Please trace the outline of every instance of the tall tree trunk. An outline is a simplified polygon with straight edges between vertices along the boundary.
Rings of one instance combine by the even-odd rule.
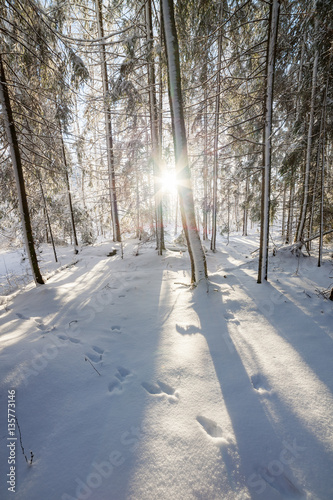
[[[138,165],[134,158],[136,151],[135,152],[133,148],[132,153],[132,161],[133,165],[135,162],[135,172],[136,192],[136,238],[137,238],[141,240],[141,236],[140,217],[140,187],[139,178]]]
[[[248,215],[248,204],[249,184],[249,177],[248,174],[246,178],[245,193],[244,209],[243,214],[243,236],[247,236]]]
[[[282,224],[281,235],[282,239],[284,238],[286,230],[286,226],[285,222],[286,216],[286,202],[287,184],[285,180],[284,182],[283,192],[282,211]]]
[[[203,240],[206,240],[208,237],[207,221],[208,217],[208,188],[207,184],[208,180],[208,159],[207,155],[208,145],[208,126],[207,105],[208,107],[207,100],[207,86],[205,83],[204,92],[205,107],[204,112],[204,155],[203,178],[204,196],[203,207]],[[205,72],[205,81],[207,78],[207,72]]]
[[[293,171],[290,183],[289,201],[288,206],[288,210],[287,229],[285,243],[288,244],[292,239],[293,220],[293,216],[294,192],[294,183],[295,175]]]
[[[313,230],[313,223],[315,214],[315,210],[317,190],[317,186],[319,177],[321,170],[320,162],[322,149],[321,146],[322,138],[322,134],[324,115],[324,108],[322,108],[320,124],[320,130],[318,139],[316,164],[315,175],[312,188],[312,197],[310,209],[310,215],[308,231],[308,237],[311,237]],[[309,241],[307,245],[307,251],[310,252],[311,248],[311,241]]]
[[[260,242],[258,278],[257,282],[262,284],[262,279],[267,280],[268,262],[269,233],[270,213],[270,186],[271,164],[271,141],[272,127],[273,99],[275,64],[275,57],[280,5],[280,0],[273,0],[270,7],[269,32],[267,51],[266,68],[265,114],[263,161],[262,190],[261,215]]]
[[[69,181],[68,170],[67,160],[64,142],[62,129],[60,121],[59,122],[60,132],[60,136],[62,151],[63,160],[65,173],[65,178],[67,190],[69,208],[72,231],[72,235],[74,247],[74,254],[78,254],[79,250],[78,249],[78,242],[77,238],[75,222],[73,208]]]
[[[6,134],[10,150],[11,159],[14,171],[17,190],[19,207],[24,240],[27,253],[32,272],[36,285],[40,285],[44,283],[39,267],[35,250],[26,192],[20,152],[12,110],[1,53],[0,54],[0,100],[2,107],[2,111]]]
[[[175,24],[173,0],[161,0],[161,5],[163,13],[163,21],[168,69],[169,96],[172,121],[178,188],[182,222],[187,241],[191,264],[191,281],[198,283],[207,277],[206,261],[195,219],[195,212],[192,188],[191,187],[190,171],[188,158],[187,145],[182,98],[178,38]]]
[[[326,125],[327,101],[327,97],[329,84],[330,72],[332,56],[332,50],[329,57],[326,84],[324,92],[323,105],[323,117],[322,140],[322,161],[321,168],[320,191],[320,233],[319,244],[318,263],[318,267],[321,267],[322,255],[323,244],[324,224],[324,190],[325,168],[325,159]]]
[[[217,192],[218,170],[218,159],[219,155],[218,151],[219,139],[220,106],[221,73],[222,44],[222,29],[220,26],[218,33],[218,50],[217,73],[216,93],[215,110],[215,121],[214,144],[214,153],[213,176],[213,188],[212,211],[212,228],[211,245],[211,249],[214,253],[216,251],[217,211]],[[220,5],[220,12],[219,19],[220,25],[222,20],[222,11],[223,13],[222,5]]]
[[[309,191],[310,166],[311,164],[312,140],[314,116],[315,96],[317,81],[317,72],[319,53],[317,48],[316,48],[314,61],[313,65],[312,82],[312,87],[310,108],[310,112],[308,132],[307,142],[306,161],[305,167],[304,186],[304,190],[302,206],[298,228],[296,236],[295,241],[301,241],[303,237],[303,233],[305,224],[308,201]],[[316,18],[315,31],[317,31],[318,21]]]
[[[96,12],[98,32],[98,36],[101,40],[99,47],[100,49],[101,68],[103,88],[104,107],[106,138],[107,156],[109,179],[109,184],[113,233],[113,240],[120,242],[121,238],[116,192],[115,171],[113,143],[112,122],[110,102],[108,75],[107,69],[105,45],[103,41],[104,33],[102,11],[102,0],[95,0],[96,6]]]
[[[55,261],[56,262],[58,262],[55,246],[53,235],[51,227],[49,215],[48,211],[45,197],[41,179],[39,174],[38,177],[41,193],[43,201],[44,209],[48,227],[54,255]]]
[[[161,164],[159,132],[159,117],[156,96],[155,68],[152,54],[153,48],[153,30],[152,23],[151,0],[146,0],[145,5],[146,29],[148,52],[148,75],[149,97],[150,122],[152,146],[152,153],[154,180],[154,184],[156,213],[156,231],[158,255],[162,255],[163,248],[165,250],[164,241],[164,236],[162,210],[162,197],[161,174]]]

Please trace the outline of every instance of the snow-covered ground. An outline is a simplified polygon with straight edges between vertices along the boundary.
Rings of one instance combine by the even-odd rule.
[[[152,244],[142,245],[136,257],[137,241],[126,240],[123,260],[119,254],[106,257],[113,245],[110,241],[83,249],[76,264],[65,268],[73,259],[71,252],[61,258],[63,269],[51,277],[44,286],[27,285],[25,289],[1,299],[0,374],[1,380],[0,457],[1,461],[0,498],[23,500],[273,500],[286,499],[331,500],[333,496],[332,452],[333,444],[332,303],[318,292],[333,285],[332,252],[326,252],[324,266],[317,268],[315,258],[297,258],[279,251],[270,261],[269,283],[256,284],[257,260],[258,234],[247,237],[232,235],[228,246],[221,237],[216,254],[207,253],[210,281],[209,294],[203,289],[189,290],[189,260],[187,252],[166,251],[163,257],[158,257]],[[27,460],[33,452],[32,465],[27,465],[21,449],[17,424],[14,439],[8,433],[7,413],[8,393],[15,389],[15,411]],[[15,456],[15,494],[10,492],[8,456]],[[11,267],[10,255],[6,253],[7,275]]]
[[[22,249],[16,248],[12,249],[0,248],[0,298],[13,292],[30,283],[32,279],[31,271],[28,259]],[[58,262],[55,262],[54,252],[51,245],[42,244],[37,251],[39,264],[43,277],[47,279],[60,270],[65,266],[77,261],[80,257],[73,254],[73,247],[69,246],[56,248],[57,258]]]

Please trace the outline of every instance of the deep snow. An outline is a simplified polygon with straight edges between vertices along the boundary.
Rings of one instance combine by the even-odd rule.
[[[143,245],[135,257],[137,241],[127,240],[124,246],[124,259],[106,256],[113,244],[109,242],[82,249],[77,263],[53,275],[44,286],[36,288],[31,283],[19,292],[3,297],[1,306],[0,369],[1,384],[0,455],[1,461],[0,498],[23,500],[191,500],[296,499],[331,500],[333,496],[332,452],[333,353],[332,303],[316,292],[333,285],[332,255],[327,251],[323,268],[317,269],[315,258],[297,258],[280,251],[270,259],[269,283],[256,284],[257,260],[258,234],[245,237],[234,234],[228,246],[221,238],[217,254],[207,253],[210,282],[208,295],[204,288],[193,290],[186,286],[190,279],[188,252],[167,251],[163,257],[157,256],[152,244]],[[8,458],[7,393],[16,389],[16,411],[26,455],[34,454],[32,466],[27,466],[18,440],[15,445],[16,459],[16,494],[7,491]],[[73,256],[65,251],[61,264],[71,263]]]

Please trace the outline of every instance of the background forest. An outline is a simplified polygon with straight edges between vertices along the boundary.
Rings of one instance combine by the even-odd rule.
[[[158,2],[104,1],[64,1],[6,0],[0,6],[2,104],[10,108],[15,134],[14,147],[10,150],[4,112],[0,118],[1,132],[1,241],[5,244],[22,245],[22,233],[18,223],[21,211],[13,166],[13,155],[19,154],[30,219],[35,246],[53,240],[55,245],[72,244],[91,244],[101,237],[121,241],[122,235],[130,233],[141,239],[157,236],[160,253],[163,248],[162,223],[175,225],[176,234],[181,224],[175,171],[171,116],[168,99],[168,76],[161,9]],[[333,223],[332,170],[332,6],[330,1],[220,1],[177,1],[174,6],[179,46],[183,107],[197,223],[203,240],[211,239],[211,249],[215,251],[216,233],[228,235],[231,230],[242,231],[246,236],[248,227],[269,227],[279,231],[285,244],[304,242],[311,251],[311,237],[320,235],[320,250],[323,234],[331,230]],[[276,28],[272,33],[272,16],[276,16]]]

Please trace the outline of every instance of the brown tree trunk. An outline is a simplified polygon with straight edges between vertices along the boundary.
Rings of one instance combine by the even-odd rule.
[[[22,166],[21,157],[11,105],[4,68],[1,53],[0,54],[0,101],[2,105],[3,115],[8,144],[9,144],[10,152],[15,178],[18,196],[19,207],[25,245],[32,272],[36,285],[45,284],[40,272],[35,249],[30,218]]]

